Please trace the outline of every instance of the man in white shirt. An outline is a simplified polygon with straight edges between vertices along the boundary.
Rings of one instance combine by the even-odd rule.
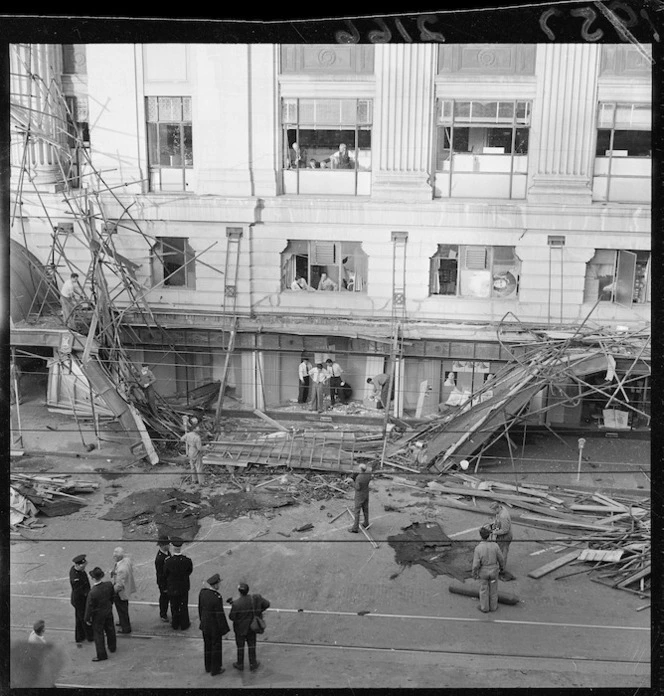
[[[303,404],[307,403],[309,395],[310,377],[310,373],[312,366],[308,359],[306,357],[302,357],[300,365],[298,367],[298,376],[299,382],[298,387],[298,403]]]
[[[78,283],[78,273],[72,272],[69,279],[64,282],[60,291],[61,306],[63,317],[63,321],[68,325],[72,313],[77,303],[83,296]]]
[[[343,370],[337,362],[327,358],[326,362],[326,366],[329,376],[329,381],[331,404],[333,407],[335,404],[337,399],[340,399],[340,395],[341,377]]]
[[[310,409],[322,413],[324,410],[324,393],[323,386],[329,377],[328,371],[324,368],[322,363],[318,363],[310,372],[310,377],[313,384],[313,394]]]
[[[45,631],[45,621],[40,619],[33,624],[33,629],[28,638],[28,642],[33,643],[47,643],[44,635]]]

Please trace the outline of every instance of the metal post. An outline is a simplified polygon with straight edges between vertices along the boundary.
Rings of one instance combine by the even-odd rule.
[[[577,476],[576,480],[579,481],[581,473],[581,467],[583,455],[583,449],[585,445],[586,440],[583,438],[578,438],[578,451],[579,449],[578,458],[578,463]]]

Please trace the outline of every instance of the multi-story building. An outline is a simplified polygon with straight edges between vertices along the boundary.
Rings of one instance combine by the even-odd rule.
[[[566,328],[582,323],[619,330],[647,326],[650,319],[651,74],[643,47],[588,44],[380,44],[376,45],[110,44],[16,47],[14,73],[26,72],[17,56],[27,51],[43,78],[57,84],[66,98],[72,122],[109,190],[94,197],[115,226],[115,247],[132,262],[150,308],[167,333],[150,332],[138,312],[128,306],[126,344],[153,367],[163,396],[183,395],[198,385],[220,378],[232,321],[237,317],[238,331],[227,377],[238,403],[247,408],[271,407],[297,396],[297,368],[301,354],[340,360],[358,398],[364,396],[366,378],[383,371],[397,322],[405,343],[395,371],[399,413],[413,412],[424,379],[431,388],[424,412],[436,411],[447,372],[455,372],[461,386],[471,391],[510,357],[496,332],[503,318],[512,327]],[[44,142],[42,152],[31,151],[34,181],[50,211],[47,219],[34,197],[24,196],[20,240],[46,265],[54,225],[65,235],[72,218],[57,191],[59,177]],[[66,245],[70,262],[86,268],[88,249],[72,233]],[[77,152],[69,183],[82,187],[88,173]],[[28,81],[15,77],[14,99],[25,97]],[[649,379],[644,377],[641,393],[648,402]],[[330,291],[318,289],[325,275]],[[164,346],[164,334],[177,350]],[[13,169],[14,188],[21,168]]]

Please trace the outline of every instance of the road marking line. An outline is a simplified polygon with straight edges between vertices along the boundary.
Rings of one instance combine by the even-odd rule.
[[[416,615],[372,613],[363,616],[364,619],[372,617],[377,618],[387,618],[444,621],[469,622],[475,622],[495,624],[524,625],[578,628],[641,631],[651,631],[650,627],[638,627],[551,622],[544,622],[520,620],[492,619],[488,621],[484,618],[464,617],[455,617]],[[266,612],[283,613],[343,616],[357,616],[357,612],[351,612],[316,610],[282,609],[271,607]],[[68,598],[62,597],[25,595],[11,594],[11,597],[33,599],[56,600],[69,602]],[[158,602],[132,601],[132,605],[158,606]],[[189,607],[197,608],[198,604],[188,604]]]

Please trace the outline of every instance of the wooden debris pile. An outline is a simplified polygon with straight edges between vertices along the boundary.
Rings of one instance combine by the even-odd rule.
[[[85,500],[75,494],[82,493],[91,493],[98,489],[99,484],[88,480],[74,478],[70,475],[62,474],[55,475],[10,473],[10,487],[33,504],[37,511],[50,517],[71,514],[87,504]]]
[[[538,578],[571,563],[584,567],[559,578],[591,572],[593,581],[643,596],[650,592],[651,544],[650,498],[635,497],[617,493],[610,496],[598,492],[532,483],[518,485],[486,480],[459,472],[447,474],[443,483],[438,481],[416,482],[399,477],[391,478],[394,484],[433,494],[437,503],[444,506],[480,513],[488,516],[492,514],[488,508],[477,504],[477,500],[489,502],[498,501],[510,508],[510,519],[523,525],[552,530],[571,537],[570,541],[557,541],[562,544],[561,551],[567,546],[574,548],[569,553],[542,567],[529,573],[529,577]]]

